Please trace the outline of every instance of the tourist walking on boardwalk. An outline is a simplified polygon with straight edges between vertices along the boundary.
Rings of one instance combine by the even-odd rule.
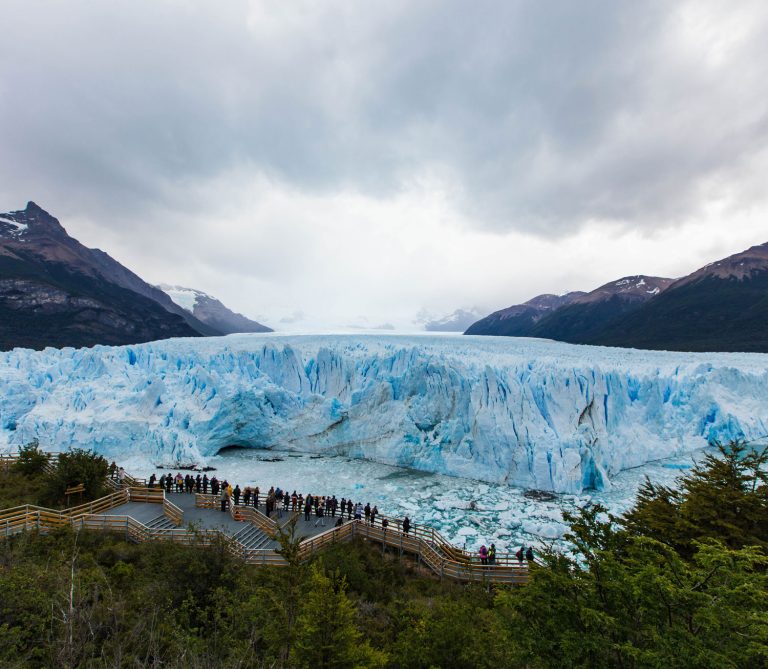
[[[370,522],[371,508],[369,503],[366,503],[365,507],[364,508],[364,512],[366,523],[367,524],[371,523]]]
[[[495,565],[496,557],[496,548],[494,543],[491,544],[488,550],[488,565]]]
[[[534,554],[532,549],[533,548],[529,546],[526,551],[525,556],[526,559],[529,565],[534,562]]]
[[[403,521],[402,526],[403,533],[408,536],[411,526],[410,519],[406,516]]]
[[[117,477],[118,475],[118,481],[121,485],[123,483],[125,479],[126,473],[123,467],[121,465],[118,470]]]
[[[241,494],[241,490],[238,483],[238,485],[236,485],[233,491],[234,503],[236,506],[239,505],[240,498]]]
[[[371,509],[370,522],[372,526],[375,525],[376,520],[376,516],[377,516],[379,512],[377,507],[375,504],[374,507]]]
[[[487,565],[488,558],[488,554],[486,546],[484,544],[480,546],[479,553],[480,560],[482,565]]]
[[[347,514],[348,520],[351,520],[352,516],[352,514],[353,504],[351,499],[350,499],[348,500],[347,501]]]

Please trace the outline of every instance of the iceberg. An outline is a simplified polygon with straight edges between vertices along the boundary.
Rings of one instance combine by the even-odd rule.
[[[583,346],[523,338],[375,335],[308,335],[247,334],[205,339],[173,339],[132,346],[32,350],[21,349],[0,353],[0,450],[13,450],[35,438],[52,451],[85,446],[114,459],[166,464],[204,462],[230,446],[341,456],[442,474],[553,492],[579,494],[586,489],[605,490],[618,472],[706,447],[712,440],[755,439],[768,434],[768,354],[680,353]]]

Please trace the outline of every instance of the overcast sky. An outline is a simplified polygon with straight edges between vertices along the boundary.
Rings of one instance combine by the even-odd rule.
[[[59,218],[68,231],[87,245],[100,247],[149,281],[184,285],[211,292],[231,307],[280,329],[327,329],[388,324],[413,330],[418,312],[442,315],[462,306],[492,311],[546,292],[586,290],[629,273],[680,276],[716,259],[768,240],[768,3],[761,1],[570,2],[333,1],[51,0],[2,0],[0,15],[0,211],[22,208],[30,198]]]

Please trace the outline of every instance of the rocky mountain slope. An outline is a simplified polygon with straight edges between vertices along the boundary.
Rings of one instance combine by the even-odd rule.
[[[223,334],[244,333],[256,333],[273,332],[271,328],[259,323],[229,309],[218,299],[199,290],[165,284],[161,284],[157,287],[166,294],[179,306],[193,315],[196,319]]]
[[[496,312],[472,325],[465,334],[474,334],[540,337],[575,343],[656,349],[695,351],[768,351],[768,244],[764,244],[708,265],[678,280],[655,277],[635,276],[608,283],[587,294],[562,296],[563,303],[543,313],[530,310],[530,302]]]
[[[149,285],[102,251],[88,248],[69,236],[58,220],[30,201],[24,210],[0,214],[0,348],[28,347],[33,348],[135,343],[170,337],[193,336],[212,333],[210,329],[179,308],[165,294]]]

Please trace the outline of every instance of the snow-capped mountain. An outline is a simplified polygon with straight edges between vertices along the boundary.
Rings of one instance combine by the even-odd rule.
[[[417,321],[423,323],[425,330],[433,332],[463,332],[483,314],[475,309],[457,309],[453,313],[440,317],[433,317],[425,315]]]
[[[537,296],[522,304],[512,306],[493,313],[469,326],[465,333],[471,335],[530,336],[533,328],[543,317],[587,294],[579,291],[575,291],[564,295],[544,294]]]
[[[467,328],[466,334],[543,337],[566,342],[640,348],[691,351],[768,351],[768,244],[763,244],[708,265],[679,280],[642,276],[632,276],[608,283],[588,293],[564,296],[564,303],[546,313],[529,306],[536,300],[497,311]]]
[[[616,472],[706,446],[710,440],[753,439],[768,434],[768,355],[671,353],[579,346],[540,340],[478,337],[402,336],[233,336],[226,338],[176,339],[131,346],[0,353],[0,450],[15,448],[37,437],[45,448],[89,447],[123,462],[202,462],[228,445],[326,453],[536,489],[576,493],[588,488],[607,488]]]
[[[163,293],[150,285],[99,249],[89,249],[70,236],[56,219],[32,201],[22,210],[0,214],[0,348],[62,346],[133,343],[173,336],[197,336],[208,328],[178,307]]]
[[[158,288],[168,295],[174,303],[186,310],[199,320],[223,334],[244,333],[257,333],[272,332],[272,329],[231,310],[217,299],[199,290],[165,284],[159,284]]]

